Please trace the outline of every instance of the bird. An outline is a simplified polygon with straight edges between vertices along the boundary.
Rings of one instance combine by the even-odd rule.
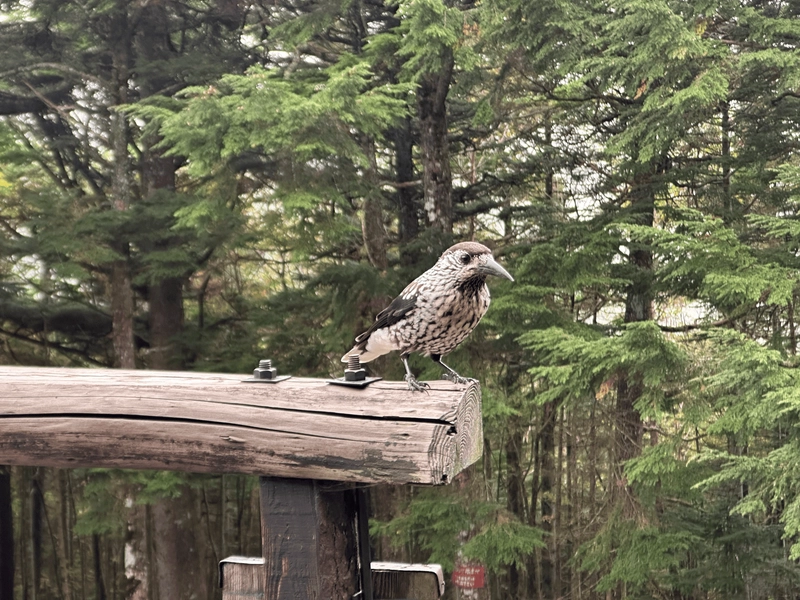
[[[409,367],[408,358],[411,353],[428,356],[447,371],[450,380],[464,385],[472,380],[463,377],[442,361],[442,357],[454,350],[477,325],[490,305],[490,293],[485,281],[489,275],[503,277],[513,282],[513,278],[494,258],[489,248],[477,242],[469,241],[455,244],[443,252],[435,265],[414,280],[385,308],[376,316],[376,320],[367,330],[356,337],[354,346],[341,360],[348,363],[351,356],[358,355],[360,363],[367,363],[389,352],[398,351],[406,372],[405,379],[411,391],[425,391],[430,385],[416,380]]]

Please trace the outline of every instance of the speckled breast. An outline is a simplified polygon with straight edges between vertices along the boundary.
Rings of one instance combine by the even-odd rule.
[[[460,291],[435,297],[421,304],[415,312],[414,318],[400,325],[395,332],[398,345],[403,348],[402,353],[417,353],[425,355],[446,355],[453,351],[474,329],[489,307],[489,291],[485,287],[476,293],[464,293]]]

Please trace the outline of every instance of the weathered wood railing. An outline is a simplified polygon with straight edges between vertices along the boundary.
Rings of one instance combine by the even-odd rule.
[[[245,383],[244,376],[200,373],[11,367],[0,367],[0,464],[63,467],[111,467],[215,473],[245,473],[261,475],[263,563],[252,563],[267,600],[290,598],[349,599],[360,591],[369,597],[369,556],[363,540],[366,519],[364,495],[356,490],[361,483],[443,484],[480,457],[482,442],[480,386],[462,386],[443,381],[431,382],[430,393],[411,393],[402,382],[378,381],[363,389],[333,386],[319,379],[293,378],[274,384]],[[361,549],[358,543],[359,520],[362,533]]]

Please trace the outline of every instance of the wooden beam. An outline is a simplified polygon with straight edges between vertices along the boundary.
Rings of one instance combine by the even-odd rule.
[[[295,378],[276,384],[242,383],[247,376],[199,373],[50,368],[0,367],[0,464],[63,467],[110,467],[220,473],[227,472],[348,482],[444,484],[480,457],[482,442],[480,385],[459,386],[445,381],[432,381],[430,393],[410,393],[403,382],[377,382],[364,389],[331,386],[319,379]]]

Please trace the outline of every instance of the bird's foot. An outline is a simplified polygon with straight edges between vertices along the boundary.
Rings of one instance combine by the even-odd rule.
[[[422,382],[417,381],[414,377],[410,375],[406,375],[404,378],[408,385],[409,391],[422,391],[427,392],[430,388],[429,384]]]
[[[446,372],[442,374],[441,379],[451,381],[457,384],[468,385],[472,383],[477,382],[477,380],[472,378],[465,378],[454,372]]]

